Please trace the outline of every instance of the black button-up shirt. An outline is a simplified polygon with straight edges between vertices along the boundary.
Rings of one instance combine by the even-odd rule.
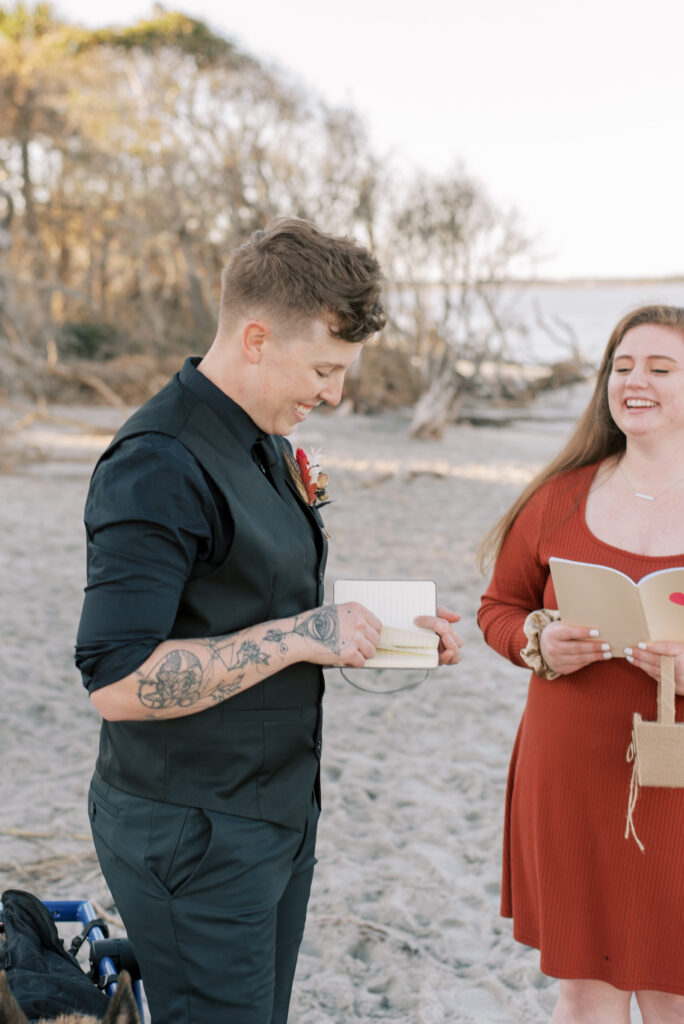
[[[176,439],[160,434],[150,433],[127,439],[102,459],[93,476],[85,508],[87,541],[88,581],[76,645],[76,661],[89,692],[110,684],[134,672],[163,640],[169,637],[185,582],[210,573],[227,559],[233,537],[233,522],[225,499],[201,468],[191,453]],[[180,382],[211,408],[248,452],[261,433],[248,414],[197,369],[199,358],[187,359],[180,372]]]

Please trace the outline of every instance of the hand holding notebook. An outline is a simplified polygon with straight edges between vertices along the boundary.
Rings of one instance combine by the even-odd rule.
[[[667,569],[647,574],[636,584],[622,572],[606,566],[552,557],[549,561],[559,610],[564,623],[599,629],[599,640],[610,643],[613,656],[624,657],[624,649],[645,641],[684,641],[684,567]]]
[[[375,656],[366,661],[366,668],[435,668],[439,662],[439,636],[434,631],[417,627],[413,619],[420,615],[436,616],[436,586],[434,581],[414,580],[339,580],[334,585],[333,598],[334,604],[355,601],[365,606],[381,620],[382,628]]]

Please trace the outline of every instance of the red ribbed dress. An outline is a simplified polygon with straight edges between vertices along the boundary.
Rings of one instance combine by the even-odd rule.
[[[532,674],[526,703],[512,755],[507,794],[503,863],[502,915],[513,918],[515,939],[540,950],[542,972],[555,978],[599,979],[625,990],[651,989],[684,995],[684,789],[641,788],[633,821],[646,852],[624,836],[632,765],[625,760],[636,710],[646,719],[657,718],[657,683],[623,658],[593,664],[573,674],[550,681]],[[593,465],[558,476],[539,490],[524,507],[507,538],[477,617],[488,645],[516,664],[523,665],[519,652],[527,644],[522,625],[530,610],[557,607],[548,565],[550,555],[603,564],[621,570],[636,582],[651,571],[684,565],[684,555],[652,558],[615,548],[593,536],[585,522],[586,497],[597,467]],[[684,699],[677,697],[676,720],[684,720]]]

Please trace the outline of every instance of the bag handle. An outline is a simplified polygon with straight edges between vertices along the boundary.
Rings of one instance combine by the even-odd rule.
[[[674,673],[674,657],[670,655],[660,655],[660,679],[658,687],[658,723],[663,724],[675,724],[675,696]]]

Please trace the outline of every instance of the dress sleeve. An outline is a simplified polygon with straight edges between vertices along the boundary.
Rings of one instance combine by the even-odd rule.
[[[194,457],[177,441],[157,434],[126,440],[98,465],[92,479],[85,510],[87,542],[87,583],[76,645],[76,663],[89,692],[122,679],[134,671],[171,632],[186,580],[213,569],[212,560],[223,560],[216,552],[216,533],[227,535],[225,510],[218,510],[213,492]],[[232,522],[228,522],[229,532],[232,540]]]
[[[540,553],[548,486],[536,492],[523,508],[511,527],[495,565],[492,579],[482,599],[478,615],[478,623],[488,645],[517,665],[525,665],[520,656],[520,650],[525,647],[527,640],[523,631],[523,623],[530,612],[543,607],[543,596],[549,573],[548,565],[540,557]]]

